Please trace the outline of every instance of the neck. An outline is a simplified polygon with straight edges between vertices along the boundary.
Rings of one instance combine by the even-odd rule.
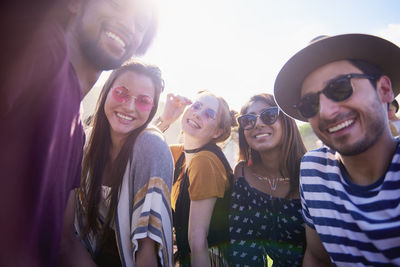
[[[101,74],[101,70],[96,69],[91,63],[87,61],[87,58],[83,54],[78,42],[76,32],[70,29],[67,33],[67,35],[71,57],[71,63],[74,68],[79,81],[83,96],[83,97],[88,93],[95,83]]]
[[[184,152],[189,154],[193,154],[199,152],[201,150],[201,146],[200,148],[192,149],[184,149]]]
[[[388,130],[385,130],[381,137],[366,151],[357,155],[353,156],[349,156],[339,155],[339,157],[345,167],[350,179],[356,184],[361,185],[369,185],[375,182],[384,175],[386,171],[392,160],[397,144],[396,140],[392,136]],[[378,160],[377,155],[380,155]]]
[[[184,149],[187,150],[194,150],[202,147],[211,141],[209,140],[200,140],[193,138],[190,136],[186,134],[184,136]]]
[[[275,150],[263,152],[260,153],[261,161],[259,168],[265,172],[265,175],[275,176],[279,176],[281,175],[280,168],[281,157],[279,149],[275,149]],[[254,166],[257,167],[257,164]]]
[[[196,150],[202,147],[209,142],[209,140],[205,141],[203,140],[199,140],[192,138],[192,137],[185,134],[184,137],[184,146],[185,156],[186,166],[188,166],[195,153]]]

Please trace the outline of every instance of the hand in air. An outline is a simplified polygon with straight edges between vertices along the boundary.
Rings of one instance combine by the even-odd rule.
[[[193,102],[188,98],[170,93],[167,96],[167,98],[164,110],[162,115],[161,116],[162,121],[166,123],[171,124],[178,119],[183,112],[186,106],[190,105]]]

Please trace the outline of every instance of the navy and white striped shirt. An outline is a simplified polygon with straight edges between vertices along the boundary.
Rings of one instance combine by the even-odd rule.
[[[301,162],[300,181],[300,188],[303,217],[308,226],[316,230],[333,263],[338,266],[386,266],[395,265],[400,266],[400,147],[398,143],[394,157],[384,176],[374,183],[367,186],[360,186],[351,182],[344,167],[339,161],[335,152],[326,147],[306,153]]]

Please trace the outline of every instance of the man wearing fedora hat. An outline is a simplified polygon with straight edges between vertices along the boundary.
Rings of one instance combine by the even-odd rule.
[[[326,146],[316,150],[307,152],[302,161],[300,175],[300,188],[304,219],[306,224],[307,246],[303,262],[305,266],[320,266],[333,264],[339,266],[363,266],[400,265],[400,140],[392,137],[388,121],[387,106],[400,91],[400,48],[389,41],[371,35],[355,34],[345,34],[336,36],[319,38],[293,56],[283,67],[277,77],[274,88],[276,101],[283,112],[296,119],[309,122],[314,131]]]

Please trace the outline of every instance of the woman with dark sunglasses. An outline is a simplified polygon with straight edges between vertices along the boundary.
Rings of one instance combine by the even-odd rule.
[[[172,186],[173,162],[169,148],[159,131],[147,127],[157,111],[160,94],[165,86],[159,68],[137,62],[133,62],[113,71],[102,89],[92,123],[91,132],[84,151],[83,168],[81,186],[77,191],[76,198],[70,198],[67,211],[65,232],[66,240],[71,240],[69,250],[75,252],[73,256],[77,266],[95,265],[100,266],[172,266],[172,216],[170,206],[170,191]],[[82,244],[74,234],[75,230],[78,234]]]
[[[273,266],[301,266],[305,245],[305,230],[301,212],[301,205],[299,195],[299,173],[300,161],[306,150],[295,121],[279,111],[272,95],[266,94],[260,94],[252,97],[241,109],[241,115],[238,119],[239,125],[239,157],[240,161],[235,168],[235,183],[231,200],[230,229],[232,252],[231,258],[233,266],[267,266],[267,256],[273,260]]]
[[[228,217],[230,194],[233,181],[233,174],[228,162],[217,143],[224,141],[230,136],[233,119],[231,115],[228,105],[224,99],[216,96],[207,91],[201,91],[194,102],[186,109],[182,117],[181,125],[184,139],[183,144],[170,146],[175,162],[174,182],[172,192],[172,207],[174,211],[174,225],[176,237],[177,249],[176,259],[180,266],[226,266],[228,263],[226,258],[227,254],[225,250],[229,243]],[[165,121],[171,123],[181,114],[172,115],[176,109],[171,108],[172,103],[179,102],[181,98],[167,99],[165,111],[161,117],[163,122],[160,128],[165,128]]]

